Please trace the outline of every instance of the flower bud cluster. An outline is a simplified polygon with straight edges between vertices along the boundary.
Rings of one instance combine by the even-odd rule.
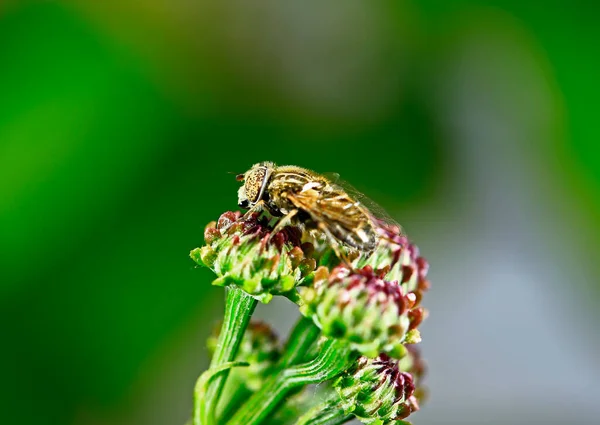
[[[369,266],[353,271],[345,266],[337,266],[330,273],[323,267],[317,269],[313,286],[300,288],[300,294],[304,303],[301,307],[301,312],[308,317],[312,317],[325,336],[349,340],[352,348],[367,356],[374,357],[384,351],[395,357],[401,357],[404,353],[404,344],[419,342],[419,332],[411,328],[410,309],[414,303],[414,297],[404,294],[401,286],[394,282],[387,282]]]
[[[334,387],[339,394],[341,406],[345,412],[354,414],[362,423],[382,425],[393,424],[405,418],[413,412],[419,409],[418,402],[415,396],[415,383],[411,374],[401,369],[399,360],[394,359],[382,353],[377,358],[360,357],[354,366],[334,383]]]
[[[419,304],[423,293],[428,290],[430,285],[427,276],[429,266],[426,260],[420,254],[418,247],[411,243],[398,227],[381,222],[377,228],[379,235],[379,243],[373,252],[358,258],[354,263],[355,267],[360,268],[368,265],[384,274],[386,281],[397,281],[403,288],[406,293],[414,293],[417,297],[416,304]]]
[[[209,267],[219,276],[212,284],[220,286],[237,285],[249,294],[265,303],[269,302],[273,295],[291,291],[301,279],[314,270],[316,261],[305,254],[311,247],[301,242],[302,234],[298,227],[287,226],[275,234],[271,233],[268,220],[255,213],[243,218],[239,212],[226,212],[215,222],[210,223],[205,230],[205,247],[193,249],[190,256],[199,264]]]
[[[423,292],[428,289],[429,284],[426,278],[428,267],[427,263],[419,254],[418,248],[410,243],[407,238],[398,234],[398,229],[389,226],[380,228],[380,241],[374,253],[360,257],[353,262],[353,269],[343,264],[328,271],[324,266],[315,271],[313,285],[299,289],[302,300],[301,312],[306,316],[312,318],[326,336],[348,340],[357,351],[369,357],[374,357],[381,353],[386,353],[395,358],[402,358],[407,350],[403,346],[420,342],[420,334],[417,328],[426,315],[426,311],[420,305]]]
[[[420,256],[418,248],[401,235],[399,228],[380,222],[378,244],[374,252],[362,254],[352,260],[351,265],[342,264],[330,269],[319,266],[309,285],[298,288],[302,302],[301,312],[312,319],[327,337],[346,340],[354,350],[362,355],[352,367],[335,382],[334,386],[339,396],[339,405],[346,414],[353,414],[364,423],[381,425],[397,423],[419,408],[418,400],[422,399],[424,392],[420,384],[424,371],[424,364],[415,345],[421,340],[418,327],[426,315],[426,310],[420,305],[423,294],[430,287],[427,279],[428,265],[425,259]]]
[[[316,238],[302,226],[287,226],[275,233],[269,220],[256,213],[243,216],[237,212],[228,212],[205,228],[205,246],[192,251],[190,255],[197,263],[211,268],[218,276],[213,284],[222,286],[235,285],[251,296],[265,303],[275,295],[284,294],[299,304],[301,313],[316,324],[325,340],[336,339],[346,352],[351,349],[357,359],[333,383],[331,411],[355,416],[364,423],[375,425],[397,424],[417,409],[424,393],[421,383],[425,368],[415,344],[422,341],[418,327],[428,313],[420,304],[424,293],[429,289],[428,264],[419,251],[401,232],[400,227],[377,221],[378,244],[372,252],[347,251],[340,253],[328,238]],[[250,363],[249,367],[236,368],[230,373],[249,390],[258,392],[280,355],[279,346],[273,332],[264,324],[251,322],[239,350],[236,360]]]

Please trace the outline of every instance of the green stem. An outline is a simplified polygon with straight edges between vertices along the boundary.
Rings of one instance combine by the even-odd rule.
[[[210,366],[209,371],[234,360],[250,319],[258,301],[239,288],[232,286],[227,288],[224,319]],[[216,425],[215,414],[219,396],[229,374],[229,370],[224,370],[217,375],[208,383],[203,397],[194,396],[193,425]]]
[[[350,415],[344,412],[344,410],[340,405],[340,397],[336,391],[330,390],[328,397],[326,398],[320,403],[311,408],[296,421],[293,425],[337,425],[342,424],[352,419],[353,415]]]
[[[306,359],[305,357],[311,347],[320,335],[320,330],[314,323],[312,319],[301,316],[297,322],[289,337],[284,350],[284,354],[279,361],[277,367],[279,369],[283,369],[287,367],[298,363]]]
[[[238,384],[232,392],[231,390],[231,394],[225,394],[223,397],[226,403],[223,407],[223,404],[219,404],[218,415],[219,423],[224,422],[224,418],[228,418],[232,416],[238,408],[242,405],[245,400],[248,400],[253,393],[253,391],[248,389],[243,382],[235,382]],[[231,383],[228,383],[224,391],[226,392]]]
[[[328,400],[312,408],[297,420],[294,425],[339,425],[351,420],[353,416],[346,414],[342,408],[337,406],[337,393],[336,396],[336,400]]]
[[[346,369],[350,362],[350,350],[346,342],[338,340],[326,340],[318,356],[312,361],[283,370],[278,374],[270,377],[259,391],[254,394],[227,423],[227,425],[257,425],[275,409],[289,392],[298,387],[322,382],[333,378]]]
[[[311,347],[320,335],[320,329],[316,326],[312,320],[301,316],[293,329],[284,349],[283,355],[271,371],[270,374],[276,374],[287,367],[307,360],[306,355]],[[236,410],[242,405],[244,401],[249,399],[253,392],[248,389],[243,383],[239,384],[229,397],[225,398],[226,404],[219,404],[218,415],[220,419],[232,417]],[[224,391],[231,386],[229,382]]]

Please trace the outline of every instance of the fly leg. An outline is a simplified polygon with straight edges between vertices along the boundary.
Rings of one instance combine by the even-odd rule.
[[[270,241],[274,235],[275,235],[282,230],[286,226],[291,224],[292,220],[292,218],[298,214],[300,210],[296,209],[293,209],[279,220],[276,225],[271,232],[268,240]]]
[[[265,206],[265,202],[264,200],[260,200],[254,204],[241,218],[246,219],[253,214],[253,213],[268,210]]]
[[[347,255],[340,250],[340,245],[337,241],[337,238],[335,238],[324,222],[319,222],[318,227],[326,236],[330,240],[331,247],[338,258],[346,265],[351,269],[353,269],[351,262]]]
[[[247,220],[252,214],[257,212],[266,211],[270,216],[270,213],[263,200],[260,200],[242,215],[236,222]],[[223,231],[227,231],[235,222],[232,222],[226,227],[220,230]]]

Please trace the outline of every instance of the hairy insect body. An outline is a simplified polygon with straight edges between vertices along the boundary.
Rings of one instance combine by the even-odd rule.
[[[368,209],[338,186],[332,183],[325,177],[309,170],[294,166],[277,166],[272,163],[265,162],[257,164],[244,174],[237,177],[245,182],[239,191],[239,206],[253,210],[265,209],[273,215],[283,216],[282,220],[303,224],[310,228],[319,229],[328,237],[345,246],[363,251],[370,251],[374,249],[378,240],[372,215]]]
[[[291,197],[295,194],[303,193],[304,195],[309,196],[309,192],[313,186],[321,188],[326,187],[327,183],[324,179],[319,179],[317,175],[311,174],[297,167],[288,166],[284,167],[279,167],[272,175],[267,187],[267,197],[265,201],[272,210],[279,210],[282,214],[287,214],[296,207]],[[315,192],[311,192],[310,195],[315,195]]]

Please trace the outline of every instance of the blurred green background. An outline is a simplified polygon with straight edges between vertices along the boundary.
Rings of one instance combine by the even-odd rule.
[[[599,413],[598,365],[600,190],[600,128],[597,117],[600,94],[600,5],[592,1],[523,2],[519,1],[244,1],[240,0],[4,1],[0,3],[0,320],[2,324],[0,422],[7,424],[182,424],[190,408],[192,383],[207,363],[204,340],[222,310],[223,290],[210,286],[211,273],[194,267],[187,253],[202,243],[203,225],[236,206],[237,183],[233,175],[262,160],[299,165],[325,172],[335,172],[388,209],[401,222],[432,264],[431,317],[424,330],[425,353],[430,359],[431,404],[415,417],[416,423],[555,423],[592,423]],[[288,303],[258,312],[270,321],[292,322],[297,312]]]

